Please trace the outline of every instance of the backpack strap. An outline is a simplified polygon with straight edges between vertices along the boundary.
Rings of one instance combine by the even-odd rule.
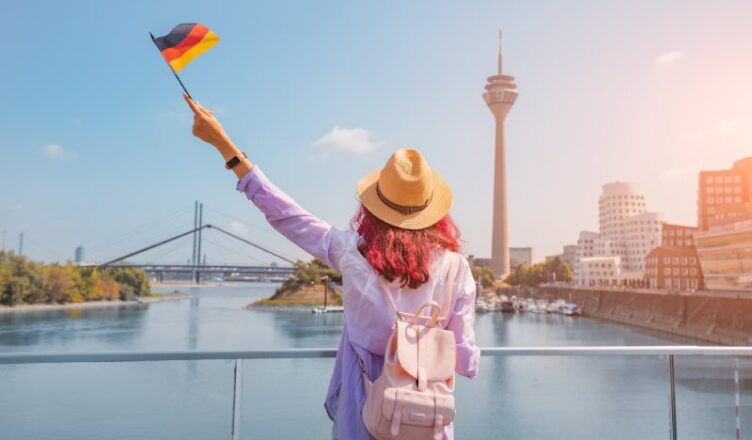
[[[442,307],[442,310],[440,318],[440,322],[445,323],[447,322],[454,297],[454,286],[459,267],[460,259],[460,254],[452,252],[452,260],[450,264],[450,267],[446,282],[444,300]]]

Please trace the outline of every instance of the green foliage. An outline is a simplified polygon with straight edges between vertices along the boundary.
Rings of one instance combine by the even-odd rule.
[[[481,286],[484,288],[492,287],[496,279],[496,275],[494,273],[489,267],[485,266],[475,266],[475,264],[472,268],[472,273],[474,278],[476,282],[480,282]]]
[[[523,264],[519,265],[505,280],[508,284],[515,286],[536,286],[542,283],[547,282],[559,281],[570,282],[573,280],[573,273],[570,267],[566,263],[562,261],[557,257],[545,261],[545,263],[538,263],[528,267]]]
[[[104,273],[116,282],[121,285],[120,293],[121,300],[128,296],[148,296],[151,292],[148,277],[144,271],[136,268],[124,268],[115,267],[106,269]]]
[[[96,268],[78,267],[68,263],[64,265],[54,264],[44,265],[11,253],[0,252],[0,304],[13,305],[43,303],[57,303],[80,302],[91,300],[110,300],[127,297],[146,295],[150,293],[148,278],[143,270],[127,268],[110,268],[100,271]]]
[[[327,266],[320,260],[316,258],[307,263],[299,260],[295,264],[295,269],[293,273],[277,290],[272,298],[273,299],[278,295],[296,291],[303,287],[321,284],[321,277],[328,276],[332,282],[342,282],[342,276],[331,268]]]

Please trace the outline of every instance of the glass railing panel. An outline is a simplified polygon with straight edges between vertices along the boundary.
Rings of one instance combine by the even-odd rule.
[[[480,377],[472,381],[460,380],[457,393],[456,438],[502,438],[576,440],[602,438],[614,440],[667,440],[669,424],[665,359],[655,356],[508,356],[510,357],[482,357]]]
[[[324,439],[331,438],[332,424],[325,412],[323,405],[334,363],[333,359],[279,359],[275,360],[263,360],[243,361],[242,396],[240,426],[241,439],[272,439],[276,438],[303,439]]]
[[[229,439],[231,427],[233,378],[234,361],[191,361],[151,362],[0,365],[0,439],[59,440],[63,439],[90,440],[112,439],[117,440],[152,439],[168,440],[205,439]],[[1,396],[15,396],[7,400]]]
[[[736,439],[737,411],[741,430],[741,438],[745,438],[752,429],[752,400],[749,391],[752,386],[752,358],[676,356],[675,362],[678,438],[683,440]],[[739,398],[739,406],[736,405],[737,394]]]

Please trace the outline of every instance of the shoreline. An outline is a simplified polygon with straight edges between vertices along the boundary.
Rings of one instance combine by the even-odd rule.
[[[189,298],[191,296],[183,293],[170,293],[166,294],[159,294],[134,300],[123,301],[119,300],[115,301],[93,301],[78,303],[54,304],[27,304],[11,306],[0,305],[0,314],[22,313],[80,309],[90,309],[110,307],[119,307],[149,304],[159,302],[181,300]]]

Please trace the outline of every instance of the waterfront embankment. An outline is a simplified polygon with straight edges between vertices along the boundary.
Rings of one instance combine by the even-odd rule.
[[[569,287],[536,287],[534,288],[512,288],[502,289],[504,294],[553,301],[557,299],[564,299],[580,306],[584,316],[635,326],[710,343],[726,345],[752,345],[752,297],[726,292],[703,291],[678,294],[657,291],[618,289],[589,289]]]
[[[0,314],[9,313],[15,313],[36,312],[62,310],[87,309],[141,305],[164,301],[169,301],[186,299],[190,297],[189,295],[177,291],[170,293],[146,296],[138,298],[134,300],[91,301],[78,303],[52,304],[26,304],[11,306],[6,306],[0,305]]]

